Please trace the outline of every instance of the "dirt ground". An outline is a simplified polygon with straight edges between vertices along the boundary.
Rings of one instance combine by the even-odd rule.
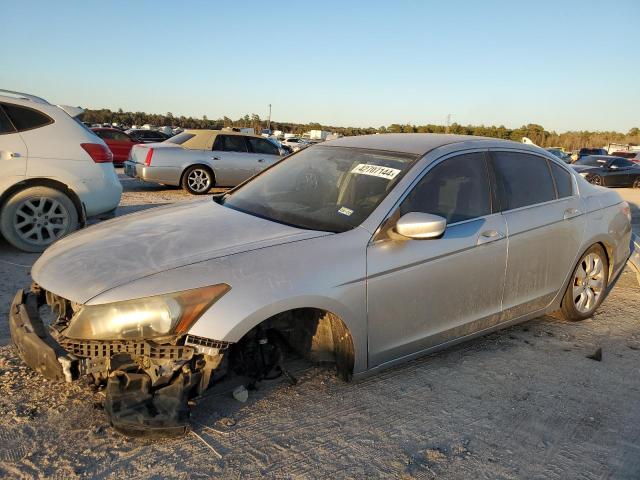
[[[241,478],[252,477],[283,478],[558,478],[640,478],[640,289],[633,274],[628,270],[595,316],[581,323],[567,323],[545,316],[353,383],[344,383],[323,368],[298,366],[299,384],[292,386],[282,379],[262,383],[244,405],[234,400],[224,384],[199,400],[193,414],[193,432],[184,438],[160,441],[128,439],[111,430],[101,406],[101,394],[85,383],[59,384],[48,382],[22,364],[9,344],[7,317],[10,300],[18,288],[29,285],[29,270],[38,255],[18,252],[0,240],[0,478]],[[154,186],[123,178],[125,193],[119,214],[189,198],[179,190]],[[640,192],[620,190],[634,205],[635,222],[639,221]],[[586,358],[601,347],[602,361]]]

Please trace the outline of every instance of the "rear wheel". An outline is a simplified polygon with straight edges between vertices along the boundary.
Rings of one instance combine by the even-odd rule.
[[[72,232],[78,228],[78,214],[72,200],[61,191],[48,187],[37,186],[24,189],[12,195],[3,206],[0,216],[0,230],[7,241],[19,249],[30,252],[41,252],[58,239]]]
[[[576,266],[573,273],[572,278],[562,301],[561,310],[562,315],[566,320],[577,321],[591,317],[604,298],[608,282],[608,261],[603,248],[599,245],[593,245],[584,254]]]
[[[640,177],[636,177],[633,183],[633,188],[640,188]]]
[[[188,168],[184,173],[182,181],[182,186],[185,190],[194,195],[199,195],[207,193],[214,185],[214,180],[212,172],[206,167],[196,165]]]

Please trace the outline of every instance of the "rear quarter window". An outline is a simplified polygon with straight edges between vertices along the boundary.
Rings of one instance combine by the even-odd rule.
[[[558,198],[568,197],[573,195],[573,187],[571,174],[561,167],[553,162],[549,162],[556,187]]]
[[[53,119],[43,113],[31,108],[11,104],[5,103],[1,105],[15,127],[20,132],[25,131],[45,126],[53,123]]]

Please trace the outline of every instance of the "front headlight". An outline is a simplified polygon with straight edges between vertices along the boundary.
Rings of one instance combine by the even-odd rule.
[[[72,319],[64,334],[67,338],[90,340],[120,340],[147,339],[185,333],[205,311],[211,305],[229,291],[231,287],[225,283],[201,288],[182,291],[168,294],[106,304],[82,306]]]
[[[587,172],[580,172],[579,175],[585,178],[590,174]]]

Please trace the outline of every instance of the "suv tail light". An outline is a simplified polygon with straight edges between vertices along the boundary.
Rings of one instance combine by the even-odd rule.
[[[154,149],[153,148],[149,148],[145,159],[145,164],[146,166],[150,166],[151,164],[152,158],[154,151]]]
[[[89,143],[82,143],[81,147],[88,153],[95,163],[109,163],[113,162],[113,155],[111,151],[105,146],[101,144]]]

